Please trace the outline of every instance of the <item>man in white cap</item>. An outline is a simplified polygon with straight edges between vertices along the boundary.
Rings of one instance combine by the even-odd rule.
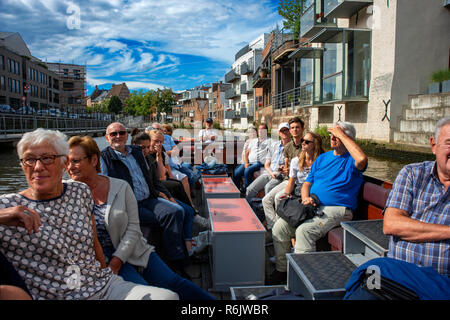
[[[284,177],[281,171],[284,165],[284,159],[283,150],[285,145],[291,141],[291,137],[289,124],[285,122],[280,124],[278,127],[278,133],[281,139],[277,141],[273,141],[269,147],[269,151],[266,158],[264,166],[265,172],[258,177],[247,187],[246,194],[246,198],[249,199],[254,198],[263,188],[266,194],[270,192],[272,189],[283,181]]]

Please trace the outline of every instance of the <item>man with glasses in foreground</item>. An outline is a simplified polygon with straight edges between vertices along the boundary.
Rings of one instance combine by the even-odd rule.
[[[168,200],[161,198],[154,184],[155,179],[150,176],[149,168],[140,147],[126,144],[128,137],[127,129],[120,123],[116,122],[111,124],[107,127],[105,137],[110,146],[101,151],[101,173],[108,176],[125,180],[129,183],[135,194],[138,204],[139,215],[140,223],[144,225],[151,225],[159,227],[163,229],[162,236],[162,244],[167,262],[174,270],[182,270],[183,261],[187,256],[187,251],[184,244],[183,233],[184,209],[180,206]]]

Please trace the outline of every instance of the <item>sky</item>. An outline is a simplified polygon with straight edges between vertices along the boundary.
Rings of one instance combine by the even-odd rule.
[[[221,1],[199,0],[73,0],[0,0],[0,32],[18,32],[27,44],[33,56],[48,62],[72,63],[86,65],[87,73],[87,94],[91,94],[97,84],[101,88],[110,88],[112,84],[125,82],[130,90],[148,90],[160,88],[172,88],[175,92],[223,80],[224,74],[230,70],[236,52],[263,33],[270,33],[277,25],[282,26],[282,19],[277,12],[278,0],[233,0]]]

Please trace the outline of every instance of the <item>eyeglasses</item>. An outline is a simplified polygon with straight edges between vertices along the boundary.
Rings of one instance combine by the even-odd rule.
[[[123,136],[128,132],[126,131],[116,131],[114,132],[110,132],[109,135],[110,137],[114,137],[118,135]]]
[[[39,159],[43,165],[50,165],[54,163],[56,158],[65,156],[63,155],[45,155],[38,158],[24,158],[20,159],[20,162],[24,165],[30,167],[34,167]]]
[[[81,163],[81,161],[89,157],[87,156],[85,156],[79,159],[71,159],[70,162],[71,165],[77,165]]]
[[[310,145],[308,144],[315,142],[313,141],[307,140],[302,138],[301,141],[301,143],[305,143],[306,145]]]

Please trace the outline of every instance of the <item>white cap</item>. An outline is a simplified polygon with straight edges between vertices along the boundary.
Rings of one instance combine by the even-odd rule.
[[[279,131],[283,128],[291,129],[290,128],[290,127],[288,123],[286,122],[282,122],[284,123],[280,123],[278,127],[278,131]]]

